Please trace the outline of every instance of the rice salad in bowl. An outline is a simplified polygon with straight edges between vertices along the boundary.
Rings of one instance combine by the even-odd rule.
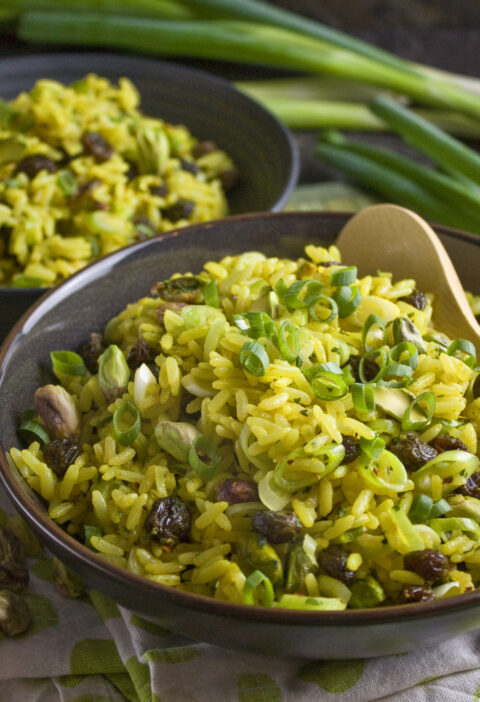
[[[231,158],[212,141],[199,141],[186,127],[143,115],[139,108],[140,95],[129,78],[120,78],[117,85],[93,72],[67,86],[52,79],[39,79],[30,91],[20,93],[14,101],[0,103],[0,231],[0,286],[38,288],[55,285],[96,259],[129,244],[181,226],[223,217],[228,210],[225,192],[236,185],[238,174]]]
[[[48,515],[71,535],[115,565],[161,584],[228,602],[307,610],[361,609],[441,599],[471,591],[480,581],[480,463],[477,452],[480,394],[475,349],[469,341],[448,338],[432,326],[432,297],[418,290],[414,280],[394,281],[388,272],[359,278],[355,266],[341,263],[338,248],[307,245],[302,259],[290,260],[249,252],[206,263],[200,274],[180,273],[152,285],[151,295],[132,303],[75,350],[52,350],[52,382],[37,389],[30,408],[26,408],[18,431],[27,448],[11,448],[7,460],[48,505]]]

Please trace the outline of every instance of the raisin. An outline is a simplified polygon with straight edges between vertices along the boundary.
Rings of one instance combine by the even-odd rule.
[[[72,464],[81,452],[81,448],[77,441],[71,438],[55,439],[44,446],[42,451],[44,460],[47,464],[57,475],[62,476],[70,465]]]
[[[107,345],[101,333],[91,333],[89,341],[80,349],[80,354],[84,360],[86,367],[94,375],[98,370],[98,360],[101,354],[106,350]]]
[[[150,193],[155,196],[160,197],[164,197],[169,194],[168,193],[168,187],[164,182],[163,184],[157,185],[151,185],[149,188]]]
[[[342,546],[335,544],[330,544],[327,548],[321,551],[318,556],[317,560],[320,566],[331,576],[341,581],[346,584],[352,583],[356,576],[355,572],[347,568],[347,563],[348,553]]]
[[[416,471],[426,463],[437,455],[437,450],[429,444],[419,439],[417,435],[413,433],[407,433],[404,438],[397,438],[392,440],[387,448],[398,457],[408,471]]]
[[[360,443],[359,440],[351,436],[342,436],[342,444],[345,449],[345,455],[342,464],[348,464],[352,462],[361,455]]]
[[[175,222],[182,219],[188,219],[192,213],[195,207],[195,203],[193,201],[179,198],[176,203],[167,208],[163,209],[162,212],[163,216],[167,218],[170,222]]]
[[[192,161],[187,160],[187,159],[182,158],[180,159],[180,163],[182,170],[183,170],[190,173],[194,175],[198,174],[201,170],[199,166]]]
[[[224,190],[227,191],[232,189],[238,184],[239,180],[239,172],[235,169],[228,169],[219,174],[218,178]]]
[[[459,439],[455,437],[446,434],[444,435],[439,435],[429,442],[432,447],[438,452],[436,453],[441,453],[445,451],[456,450],[468,451],[467,446]]]
[[[410,295],[398,299],[409,304],[417,309],[421,311],[425,309],[427,302],[425,294],[417,289],[414,289]]]
[[[168,310],[172,311],[178,314],[182,308],[189,303],[177,301],[167,301],[158,307],[156,311],[157,318],[160,324],[163,324],[165,312]]]
[[[404,556],[404,565],[405,569],[410,570],[418,574],[427,582],[435,582],[444,578],[449,573],[449,562],[446,556],[434,549],[425,549],[423,550],[415,551],[408,553]]]
[[[425,585],[421,586],[417,585],[404,585],[401,590],[398,599],[398,604],[404,604],[435,600],[431,586]]]
[[[275,512],[267,510],[265,511],[259,511],[254,514],[252,518],[252,524],[255,530],[273,544],[292,542],[296,540],[300,535],[302,530],[302,526],[296,515],[293,511],[289,512]]]
[[[217,145],[213,141],[205,140],[199,142],[193,147],[192,152],[194,158],[200,158],[213,152],[217,150]]]
[[[234,479],[226,479],[217,486],[217,497],[218,501],[227,501],[230,505],[245,502],[253,502],[258,501],[258,491],[257,484],[251,481]]]
[[[163,545],[172,548],[182,541],[186,540],[190,529],[191,519],[189,511],[185,503],[175,496],[170,496],[165,498],[159,499],[154,502],[145,524],[147,534],[153,539]]]
[[[464,485],[457,488],[455,492],[469,497],[474,497],[480,500],[480,472],[475,472],[468,478]]]
[[[136,178],[139,174],[140,173],[138,165],[136,163],[128,161],[128,169],[126,173],[126,177],[129,182]]]
[[[94,157],[96,161],[103,162],[107,161],[112,157],[114,150],[111,144],[99,134],[95,132],[85,132],[82,136],[82,144],[85,150]]]
[[[40,171],[44,170],[50,173],[55,173],[58,169],[58,165],[51,159],[41,154],[36,154],[26,157],[19,162],[16,168],[16,173],[24,172],[32,180]]]
[[[148,364],[153,362],[157,354],[153,348],[142,338],[139,338],[135,343],[130,350],[127,356],[127,362],[130,368],[134,370],[136,369],[144,363]]]
[[[372,381],[375,378],[379,371],[379,367],[372,358],[366,358],[363,364],[363,374],[366,382]],[[356,382],[363,382],[360,377],[359,372],[359,368],[362,357],[360,356],[351,356],[349,360],[350,365],[352,370],[352,374]]]

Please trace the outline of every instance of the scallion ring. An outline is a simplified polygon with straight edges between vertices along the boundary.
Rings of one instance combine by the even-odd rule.
[[[323,323],[327,323],[331,321],[338,316],[338,306],[334,299],[331,297],[320,295],[316,301],[309,306],[308,310],[310,315],[315,321]],[[330,308],[330,314],[324,317],[319,317],[317,313],[317,306],[320,305]]]
[[[34,441],[39,441],[41,446],[50,443],[51,439],[45,428],[38,422],[34,419],[36,415],[36,410],[33,408],[29,408],[23,412],[20,425],[17,431],[18,435],[23,442],[28,445]]]
[[[213,280],[205,284],[204,289],[204,303],[209,306],[217,308],[219,307],[219,301],[217,281]]]
[[[72,351],[52,351],[50,355],[54,372],[57,373],[67,375],[78,375],[83,376],[86,372],[86,367],[83,358],[78,354]]]
[[[192,442],[189,452],[189,463],[192,468],[202,479],[205,483],[212,479],[216,474],[220,466],[222,456],[218,448],[210,438],[203,434],[198,434]]]
[[[369,414],[374,411],[376,407],[374,390],[373,386],[360,383],[354,383],[350,385],[350,390],[352,397],[352,402],[355,410],[362,414]]]
[[[399,363],[388,363],[380,370],[380,377],[377,378],[378,383],[386,387],[397,388],[405,387],[409,384],[413,373],[413,369],[411,366]]]
[[[319,370],[309,378],[310,384],[317,398],[327,401],[337,400],[345,396],[348,392],[348,387],[342,376],[332,372],[323,370]]]
[[[271,317],[265,312],[249,312],[244,314],[250,325],[249,334],[252,338],[257,339],[263,337],[270,339],[275,345],[277,341],[277,335],[275,325]]]
[[[259,598],[259,603],[264,606],[272,606],[274,601],[274,589],[271,581],[261,570],[255,570],[246,579],[243,591],[243,600],[244,604],[255,605],[255,593],[260,585],[263,585],[263,590]]]
[[[395,345],[390,351],[390,358],[393,362],[407,365],[414,369],[418,366],[419,355],[417,347],[410,341],[405,340]]]
[[[388,494],[401,492],[406,489],[408,481],[408,476],[402,462],[398,459],[396,455],[385,449],[381,454],[379,458],[368,461],[361,462],[358,468],[359,472],[366,482],[379,494]]]
[[[467,366],[471,367],[475,366],[476,362],[476,350],[473,344],[469,341],[465,339],[458,338],[453,341],[448,347],[446,352],[449,355],[457,357],[457,352],[459,351],[464,353],[468,357],[465,359],[461,359]]]
[[[382,454],[385,449],[385,442],[380,436],[376,436],[374,439],[370,440],[363,437],[360,438],[360,447],[362,452],[370,460],[378,460]]]
[[[321,282],[317,280],[312,279],[308,280],[295,281],[285,292],[283,296],[283,301],[287,308],[291,310],[309,307],[315,303],[319,298],[323,287]]]
[[[354,283],[357,277],[357,266],[349,266],[331,272],[330,277],[330,285],[335,287],[352,285],[350,284]]]
[[[430,515],[433,504],[433,499],[428,495],[421,493],[414,498],[410,509],[408,515],[409,518],[412,523],[424,523]]]
[[[130,446],[135,440],[140,432],[141,424],[140,412],[134,404],[129,399],[124,399],[117,407],[113,415],[113,428],[115,437],[122,446]],[[121,424],[125,423],[125,415],[130,415],[131,419],[129,424],[126,429],[121,428]]]
[[[333,298],[337,304],[338,308],[338,317],[342,319],[352,314],[359,305],[362,299],[362,296],[358,287],[356,286],[341,286],[336,289],[333,295]]]
[[[378,346],[382,346],[386,343],[387,339],[387,333],[385,324],[379,316],[375,314],[370,314],[367,318],[363,326],[361,336],[363,345],[366,351],[370,351]],[[378,327],[381,333],[380,343],[375,347],[367,343],[369,333],[375,335],[375,332],[371,332],[373,327]]]
[[[436,399],[433,392],[427,391],[417,396],[411,401],[404,414],[401,421],[402,431],[419,431],[424,429],[431,421],[434,415],[436,404]],[[425,414],[425,421],[414,422],[411,418],[411,415],[414,408],[421,411]],[[422,405],[425,405],[426,409],[426,414],[424,410]]]
[[[244,344],[240,352],[239,359],[240,364],[244,370],[257,377],[260,377],[264,375],[270,363],[269,357],[264,347],[258,341],[252,341]]]
[[[371,382],[376,383],[382,376],[382,372],[387,363],[388,359],[386,351],[383,349],[373,349],[362,356],[359,363],[358,372],[360,379],[363,383]],[[368,379],[365,374],[365,363],[370,359],[376,362],[378,356],[380,359],[380,365],[377,374],[372,379]]]
[[[299,328],[288,320],[284,320],[280,325],[278,332],[278,346],[280,351],[286,360],[290,363],[295,363],[300,351]]]

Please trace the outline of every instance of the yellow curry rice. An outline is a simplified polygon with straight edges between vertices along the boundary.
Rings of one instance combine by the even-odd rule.
[[[130,243],[176,227],[218,218],[227,214],[226,187],[235,185],[236,173],[232,160],[211,141],[200,141],[184,127],[143,115],[139,108],[140,96],[131,81],[122,77],[116,85],[93,73],[69,86],[50,80],[39,80],[31,90],[20,94],[13,102],[0,104],[0,239],[0,285],[19,287],[45,287],[58,283],[93,260]]]
[[[178,274],[152,287],[153,294],[129,305],[81,350],[87,369],[77,355],[54,355],[55,384],[36,392],[58,394],[62,385],[78,417],[78,425],[62,434],[51,428],[36,394],[36,423],[50,434],[50,444],[35,439],[26,449],[11,449],[9,458],[33,489],[45,499],[50,517],[112,563],[159,583],[227,601],[309,609],[342,609],[421,601],[460,594],[477,587],[480,575],[480,520],[478,438],[480,410],[475,351],[467,342],[448,339],[431,325],[432,299],[417,290],[413,280],[394,281],[388,272],[357,279],[356,268],[341,266],[338,249],[310,245],[300,260],[273,259],[255,251],[207,263],[199,276]]]

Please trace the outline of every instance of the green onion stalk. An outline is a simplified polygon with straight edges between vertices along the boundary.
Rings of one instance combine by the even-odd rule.
[[[480,98],[446,80],[423,74],[395,62],[381,61],[332,44],[329,40],[304,35],[292,30],[255,22],[224,20],[160,20],[149,18],[97,13],[27,11],[19,17],[18,35],[25,41],[58,44],[68,39],[69,45],[106,46],[155,55],[184,56],[264,65],[353,79],[407,95],[422,104],[452,109],[476,116],[480,116]],[[223,2],[223,8],[230,10],[244,4]],[[261,3],[252,3],[259,8]]]

